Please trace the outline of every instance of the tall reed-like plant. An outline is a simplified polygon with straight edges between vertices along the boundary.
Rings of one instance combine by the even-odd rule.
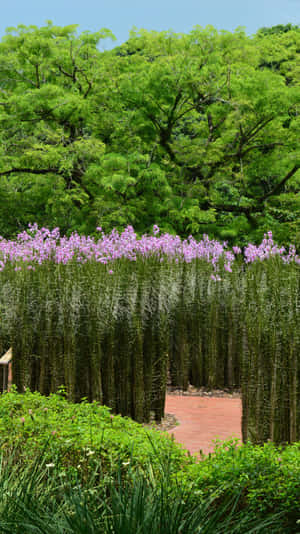
[[[84,397],[107,404],[114,412],[131,416],[139,421],[148,421],[152,415],[159,421],[163,415],[168,371],[173,386],[186,389],[189,383],[199,387],[242,389],[243,401],[243,437],[259,443],[269,439],[279,442],[299,440],[300,381],[300,314],[299,310],[300,260],[292,246],[288,252],[276,247],[269,233],[259,246],[249,245],[242,256],[239,250],[229,251],[225,245],[205,238],[198,243],[191,237],[185,241],[171,235],[137,237],[130,227],[120,235],[113,231],[110,236],[103,235],[98,241],[73,235],[70,239],[60,238],[57,232],[33,228],[33,235],[22,233],[17,242],[0,241],[0,255],[4,256],[0,268],[0,348],[13,347],[13,376],[20,392],[26,387],[48,394],[65,385],[70,400],[79,401]]]
[[[279,258],[273,258],[263,264],[256,263],[248,267],[246,274],[246,284],[244,310],[245,323],[244,330],[244,345],[242,354],[243,362],[243,438],[258,442],[262,442],[270,439],[276,442],[296,441],[300,439],[300,319],[299,298],[300,294],[299,277],[299,268],[294,264],[283,264]]]

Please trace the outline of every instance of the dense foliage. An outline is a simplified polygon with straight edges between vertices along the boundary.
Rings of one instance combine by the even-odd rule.
[[[126,43],[109,51],[101,51],[102,40],[111,36],[110,31],[76,34],[76,26],[57,27],[49,22],[45,27],[21,26],[9,29],[0,44],[0,234],[10,236],[34,221],[52,227],[59,225],[65,233],[75,229],[89,234],[100,223],[106,231],[132,224],[140,234],[157,222],[164,230],[182,235],[207,233],[211,236],[244,241],[260,239],[266,230],[272,230],[278,242],[299,244],[299,115],[299,54],[300,32],[298,27],[290,25],[267,30],[263,29],[250,38],[239,30],[233,33],[207,28],[196,27],[188,34],[161,32],[134,31]]]
[[[0,524],[1,532],[9,534],[66,534],[70,532],[97,534],[174,534],[185,533],[248,534],[253,533],[288,534],[298,532],[300,514],[299,497],[300,489],[299,484],[300,454],[299,443],[282,449],[270,444],[260,447],[245,445],[237,447],[235,441],[217,445],[216,452],[199,461],[187,455],[168,437],[154,430],[150,431],[128,419],[110,416],[108,409],[95,403],[70,404],[64,398],[63,393],[47,398],[29,391],[21,395],[13,391],[0,396]]]
[[[22,461],[25,465],[35,460],[39,454],[43,454],[46,463],[64,470],[66,474],[76,476],[84,482],[101,458],[102,479],[112,474],[112,469],[119,466],[144,467],[150,460],[154,471],[159,469],[160,462],[171,460],[174,472],[187,461],[184,451],[167,435],[162,435],[151,429],[145,428],[131,419],[111,414],[109,409],[96,402],[90,403],[83,399],[80,403],[72,404],[66,400],[63,388],[56,394],[46,397],[37,392],[31,393],[28,389],[23,395],[17,394],[14,388],[0,396],[0,411],[1,447],[8,455],[14,450],[15,460]]]
[[[218,443],[214,453],[197,463],[191,464],[182,470],[178,475],[180,482],[188,487],[193,486],[194,498],[204,495],[217,488],[221,488],[223,496],[233,494],[238,487],[243,488],[245,499],[249,510],[253,511],[256,517],[265,516],[272,511],[282,514],[286,523],[286,532],[290,532],[289,528],[296,533],[299,529],[300,505],[300,444],[296,443],[285,448],[275,447],[273,443],[267,443],[262,446],[254,446],[248,443],[238,448],[236,442]],[[271,528],[265,531],[273,532]]]

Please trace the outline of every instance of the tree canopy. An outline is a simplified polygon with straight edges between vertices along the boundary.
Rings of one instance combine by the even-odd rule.
[[[0,45],[0,234],[10,236],[34,221],[42,225],[59,226],[67,233],[75,229],[90,234],[98,224],[106,231],[132,224],[138,232],[149,231],[155,222],[164,230],[183,235],[208,233],[219,238],[240,240],[259,239],[264,231],[271,230],[280,242],[293,241],[300,244],[300,60],[300,29],[293,25],[275,30],[264,28],[250,38],[240,29],[233,33],[197,26],[188,34],[134,30],[125,44],[108,51],[101,51],[101,40],[114,37],[108,29],[78,34],[76,25],[58,27],[49,22],[45,27],[23,26],[8,29]]]

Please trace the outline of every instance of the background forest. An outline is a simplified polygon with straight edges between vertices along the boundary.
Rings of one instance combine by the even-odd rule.
[[[188,35],[166,32],[132,31],[129,40],[121,46],[102,51],[102,41],[113,36],[109,30],[77,34],[76,26],[58,27],[49,22],[45,27],[24,26],[8,29],[0,44],[0,235],[12,237],[31,222],[52,227],[59,226],[62,232],[93,233],[98,224],[106,231],[131,224],[138,233],[149,232],[155,222],[164,231],[197,237],[204,234],[242,244],[249,240],[259,240],[265,231],[271,230],[278,243],[293,242],[300,247],[300,60],[300,28],[292,25],[263,28],[250,38],[240,29],[233,33],[196,26]]]

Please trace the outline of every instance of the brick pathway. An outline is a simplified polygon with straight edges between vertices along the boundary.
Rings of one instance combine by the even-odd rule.
[[[229,439],[232,437],[237,437],[241,439],[241,418],[242,414],[241,401],[239,398],[225,398],[191,396],[167,395],[165,409],[166,413],[174,414],[179,422],[179,426],[168,431],[176,437],[174,438],[193,454],[197,453],[201,450],[205,453],[212,452],[214,448],[212,440],[217,438],[223,440]]]

